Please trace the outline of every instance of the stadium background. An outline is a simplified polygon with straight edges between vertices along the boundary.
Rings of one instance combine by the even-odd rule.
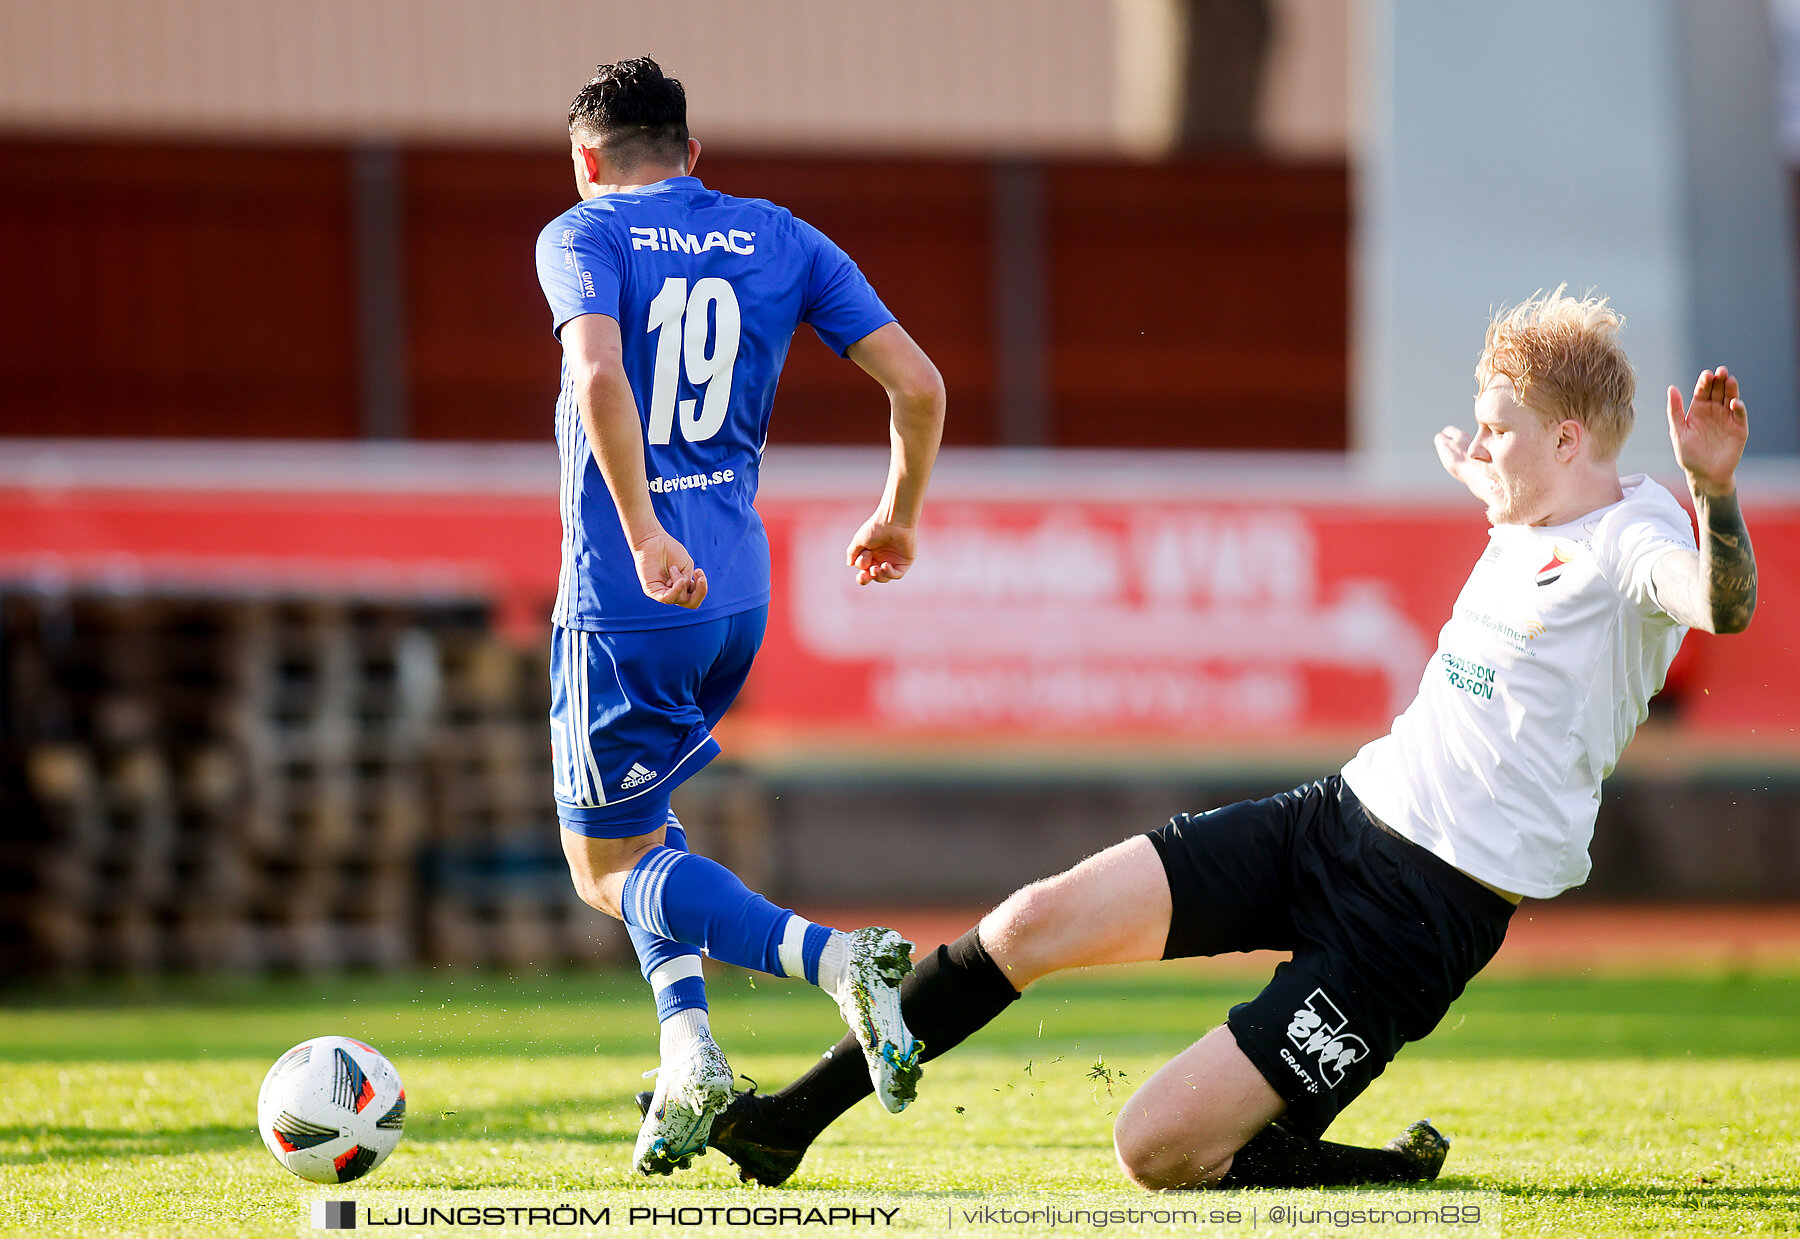
[[[697,844],[803,911],[880,910],[926,936],[960,930],[975,907],[1176,810],[1267,791],[1332,768],[1404,704],[1484,531],[1479,511],[1436,469],[1429,433],[1468,416],[1471,369],[1488,309],[1564,280],[1613,294],[1644,382],[1632,461],[1673,483],[1657,393],[1714,361],[1742,372],[1755,421],[1743,489],[1762,568],[1762,608],[1742,639],[1694,638],[1606,794],[1590,886],[1542,909],[1509,950],[1574,964],[1607,951],[1737,962],[1800,952],[1800,747],[1790,698],[1800,670],[1800,486],[1793,250],[1791,5],[1616,2],[1453,13],[1405,0],[986,0],[979,4],[673,4],[267,3],[0,0],[0,966],[8,975],[498,964],[523,969],[626,957],[623,934],[573,900],[557,847],[547,768],[545,630],[556,543],[550,414],[557,358],[529,257],[536,230],[570,201],[562,111],[593,62],[650,51],[688,84],[708,184],[785,203],[842,243],[945,373],[951,409],[919,570],[900,588],[855,592],[835,572],[840,545],[879,486],[885,411],[874,385],[801,333],[777,405],[762,503],[775,542],[777,593],[768,648],[722,735],[728,755],[677,797]],[[1575,107],[1553,85],[1577,80],[1612,107]]]

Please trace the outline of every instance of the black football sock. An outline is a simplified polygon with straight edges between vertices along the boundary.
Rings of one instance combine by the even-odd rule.
[[[901,1009],[910,1031],[923,1045],[922,1062],[948,1051],[1000,1014],[1020,995],[982,945],[974,928],[953,943],[941,946],[918,962],[901,987]],[[848,1034],[813,1067],[769,1098],[778,1104],[771,1111],[786,1133],[805,1145],[873,1089],[860,1045]]]
[[[1367,1148],[1330,1143],[1297,1135],[1274,1123],[1265,1128],[1238,1150],[1226,1175],[1216,1185],[1221,1189],[1262,1187],[1285,1188],[1334,1187],[1414,1181],[1421,1176],[1415,1164],[1402,1153],[1389,1148]]]

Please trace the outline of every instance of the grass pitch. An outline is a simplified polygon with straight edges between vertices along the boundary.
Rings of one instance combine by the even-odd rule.
[[[405,978],[129,986],[12,992],[0,1008],[0,1231],[29,1234],[306,1234],[305,1202],[355,1194],[301,1183],[270,1159],[253,1130],[256,1087],[275,1056],[306,1036],[340,1032],[372,1041],[399,1065],[411,1101],[405,1139],[366,1189],[544,1189],[607,1192],[616,1205],[644,1192],[628,1168],[641,1072],[654,1064],[654,1022],[645,988],[633,974],[518,976],[431,973]],[[1500,1192],[1505,1234],[1710,1233],[1800,1229],[1800,976],[1477,981],[1432,1038],[1409,1049],[1329,1133],[1334,1140],[1382,1142],[1415,1117],[1430,1115],[1456,1141],[1439,1188]],[[792,1186],[871,1193],[1079,1192],[1125,1204],[1157,1200],[1126,1188],[1111,1163],[1111,1117],[1137,1083],[1259,985],[1163,965],[1047,981],[961,1050],[928,1066],[919,1104],[895,1119],[866,1101],[825,1135]],[[738,1069],[770,1088],[792,1077],[841,1032],[832,1005],[803,986],[728,974],[712,983],[714,1029]],[[658,1189],[726,1189],[753,1203],[784,1194],[736,1187],[730,1164],[715,1152]]]

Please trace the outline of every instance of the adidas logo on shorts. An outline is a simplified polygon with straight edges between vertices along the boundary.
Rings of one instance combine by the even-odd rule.
[[[620,784],[621,790],[630,790],[652,780],[657,777],[657,773],[644,767],[641,763],[634,763],[630,770]]]

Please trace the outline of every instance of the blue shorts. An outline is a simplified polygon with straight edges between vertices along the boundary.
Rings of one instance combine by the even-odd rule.
[[[553,627],[551,725],[555,798],[560,822],[575,833],[594,838],[625,838],[650,833],[665,824],[671,792],[720,752],[711,731],[741,690],[765,631],[767,605],[680,627],[635,631],[591,632]]]

